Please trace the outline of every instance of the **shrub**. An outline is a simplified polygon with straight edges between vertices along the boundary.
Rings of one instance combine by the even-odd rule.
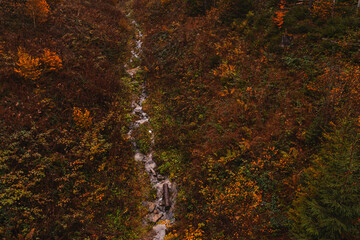
[[[56,71],[61,69],[63,65],[62,66],[62,61],[58,55],[54,52],[53,52],[48,49],[44,49],[44,52],[41,58],[41,61],[44,65],[47,71]]]
[[[18,61],[14,70],[22,77],[26,79],[33,80],[37,80],[40,76],[42,72],[42,70],[40,67],[40,59],[38,58],[34,58],[30,55],[23,50],[25,49],[19,48],[17,53],[18,57]]]
[[[313,15],[320,18],[324,20],[331,16],[333,7],[334,7],[333,2],[334,1],[328,0],[317,0],[313,5],[311,11]]]
[[[25,14],[33,18],[34,27],[36,27],[36,21],[41,22],[45,22],[48,16],[50,11],[48,3],[47,4],[46,0],[27,0],[25,6]]]
[[[73,119],[78,127],[83,128],[88,128],[92,123],[92,117],[90,117],[90,113],[87,109],[81,110],[80,108],[76,107],[74,107],[73,110]]]

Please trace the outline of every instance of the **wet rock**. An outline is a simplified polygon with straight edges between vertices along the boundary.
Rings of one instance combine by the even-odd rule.
[[[161,206],[161,205],[156,208],[158,208],[160,212],[165,212],[166,211],[165,206]]]
[[[141,153],[139,153],[139,152],[135,154],[134,159],[137,161],[142,161],[145,157],[145,155]]]
[[[150,177],[150,181],[152,185],[155,185],[158,181],[156,177],[156,175],[151,175]]]
[[[146,161],[151,161],[153,157],[153,152],[150,152],[146,157]]]
[[[154,223],[155,223],[159,220],[160,220],[163,215],[162,213],[157,213],[159,214],[153,213],[149,215],[149,220]]]
[[[132,114],[134,118],[133,122],[130,126],[128,134],[129,139],[131,142],[135,151],[134,160],[144,163],[145,170],[149,175],[150,181],[152,185],[156,190],[157,199],[152,202],[144,201],[143,204],[149,211],[147,217],[143,219],[146,223],[150,222],[155,223],[152,233],[153,235],[145,239],[160,240],[164,240],[167,226],[160,220],[168,221],[171,223],[175,221],[173,214],[175,204],[176,204],[175,198],[176,192],[176,185],[172,185],[169,179],[157,173],[156,170],[157,165],[153,160],[153,152],[146,154],[141,153],[140,149],[136,143],[136,139],[133,135],[133,132],[143,124],[149,122],[149,115],[144,110],[142,104],[147,99],[148,95],[145,84],[141,84],[142,91],[138,99],[132,102]],[[134,62],[134,60],[139,58],[142,51],[142,33],[137,27],[136,21],[132,20],[132,21],[137,33],[135,41],[135,45],[131,52],[132,54],[129,62]],[[135,80],[135,76],[140,69],[140,67],[129,69],[130,67],[126,65],[127,72],[133,80]],[[151,137],[151,146],[155,146],[155,136],[152,130],[148,130]]]
[[[155,208],[156,208],[156,204],[152,202],[147,202],[146,205],[150,213],[154,212]]]
[[[135,113],[138,112],[142,112],[142,107],[139,105],[138,105],[134,108],[133,112]]]
[[[159,181],[165,180],[165,177],[159,174],[158,173],[157,178]]]
[[[140,125],[145,124],[143,123],[148,122],[148,119],[143,119],[135,121],[136,128],[137,127]]]
[[[151,174],[155,176],[156,176],[156,171],[155,173],[154,169],[151,168],[150,171]]]
[[[152,169],[156,168],[156,163],[153,161],[151,160],[145,163],[145,169],[147,172],[151,172],[151,168]]]
[[[156,236],[152,239],[155,240],[163,240],[165,238],[166,232],[166,225],[164,224],[159,224],[155,226],[154,225],[153,230],[156,234]]]

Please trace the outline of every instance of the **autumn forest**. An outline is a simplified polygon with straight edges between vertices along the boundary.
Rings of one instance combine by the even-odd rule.
[[[34,239],[207,240],[360,240],[360,1],[356,0],[0,0],[0,239],[30,240]]]

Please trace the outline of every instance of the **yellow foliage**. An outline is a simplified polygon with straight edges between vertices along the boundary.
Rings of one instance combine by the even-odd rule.
[[[36,80],[41,76],[42,70],[40,67],[40,62],[39,58],[34,58],[23,50],[24,49],[20,48],[18,50],[18,61],[14,70],[21,76],[25,78],[25,79]]]
[[[337,105],[342,103],[346,99],[358,105],[360,97],[360,67],[356,66],[346,65],[340,72],[340,73],[326,66],[323,74],[319,76],[316,82],[310,82],[307,86],[308,89],[320,93],[327,94],[328,98],[333,104]]]
[[[62,67],[62,61],[58,55],[54,52],[53,52],[48,49],[44,49],[44,52],[41,58],[41,60],[48,71],[56,71],[61,69]]]
[[[173,233],[172,232],[168,233],[165,237],[164,240],[170,240],[177,239],[178,238],[178,234],[175,232]]]
[[[236,66],[229,64],[226,62],[222,62],[219,67],[213,71],[213,73],[215,76],[219,76],[225,78],[230,78],[236,74]]]
[[[261,224],[261,217],[257,214],[258,208],[262,201],[262,193],[257,184],[257,183],[245,176],[241,170],[237,173],[233,173],[229,184],[222,190],[207,188],[203,189],[202,193],[209,199],[207,203],[209,207],[209,219],[206,221],[212,222],[212,219],[221,219],[234,227],[234,239],[238,239],[241,237],[248,237],[254,234],[256,230],[252,227],[256,225],[260,226]],[[261,226],[258,230],[265,230],[265,226]]]
[[[88,128],[92,123],[92,117],[90,117],[90,113],[87,109],[81,110],[80,108],[74,107],[73,110],[73,119],[78,127],[83,128]]]
[[[201,224],[199,224],[199,226],[195,229],[191,224],[185,231],[185,239],[188,240],[202,240],[203,238],[204,232],[201,228]]]

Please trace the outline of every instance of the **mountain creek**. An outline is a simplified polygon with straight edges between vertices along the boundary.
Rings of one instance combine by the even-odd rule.
[[[149,95],[146,89],[146,79],[140,85],[140,96],[132,101],[132,107],[133,109],[132,114],[136,120],[132,122],[128,134],[128,136],[132,143],[134,151],[134,161],[143,162],[145,171],[147,172],[150,178],[150,183],[156,191],[156,200],[151,202],[145,201],[142,203],[148,209],[148,213],[144,221],[145,225],[149,222],[155,224],[152,229],[152,235],[154,240],[163,240],[166,234],[167,224],[171,224],[175,221],[174,214],[175,200],[177,191],[175,183],[170,182],[169,178],[163,176],[157,172],[157,166],[153,159],[154,152],[152,148],[155,143],[155,136],[151,126],[149,132],[151,136],[151,146],[148,154],[142,152],[137,144],[137,139],[133,136],[134,131],[142,125],[146,123],[149,123],[150,117],[143,109],[143,104]],[[132,25],[136,33],[131,53],[130,63],[138,62],[141,57],[142,49],[142,41],[143,35],[136,21],[135,20],[131,20]],[[127,72],[131,77],[132,81],[135,81],[136,73],[141,70],[141,66],[137,66],[132,68],[126,66]],[[131,17],[129,13],[127,17]]]

